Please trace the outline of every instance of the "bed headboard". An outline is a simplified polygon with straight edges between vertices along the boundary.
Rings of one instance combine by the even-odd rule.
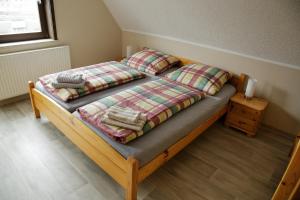
[[[230,78],[229,83],[233,85],[237,90],[237,92],[243,92],[245,83],[247,78],[247,75],[242,73],[242,74],[239,75],[232,73],[233,75],[231,79]],[[186,58],[180,57],[177,56],[177,57],[181,62],[181,66],[194,63],[199,63],[201,62],[193,61],[191,60]]]

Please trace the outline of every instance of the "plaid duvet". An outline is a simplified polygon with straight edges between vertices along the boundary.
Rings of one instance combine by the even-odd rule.
[[[64,72],[82,74],[86,82],[84,88],[80,89],[64,88],[56,89],[52,86],[52,82],[56,81],[57,75],[63,72],[47,75],[39,78],[39,80],[47,91],[56,97],[64,101],[72,100],[91,93],[111,87],[125,83],[136,79],[143,78],[145,75],[138,71],[124,65],[118,62],[113,61],[107,62],[79,68],[69,70]]]
[[[190,64],[184,66],[177,70],[166,75],[166,78],[187,85],[205,92],[210,95],[215,95],[231,77],[231,73],[228,72],[218,68],[202,64]]]
[[[159,79],[157,80],[148,82],[134,87],[104,98],[80,108],[78,110],[82,119],[88,122],[115,140],[121,143],[126,143],[144,134],[165,121],[176,113],[190,106],[196,102],[201,100],[205,96],[203,92],[174,82],[166,79]],[[135,131],[105,124],[100,121],[102,117],[110,107],[115,105],[126,108],[129,108],[143,113],[147,116],[147,121],[142,131]]]
[[[145,48],[141,51],[136,53],[128,58],[123,60],[122,62],[127,65],[131,67],[135,68],[141,71],[156,75],[157,74],[161,73],[166,70],[173,66],[175,64],[180,62],[177,58],[159,51],[146,48]]]

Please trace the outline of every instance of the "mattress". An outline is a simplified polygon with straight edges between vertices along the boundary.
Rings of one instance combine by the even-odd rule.
[[[40,82],[36,82],[36,89],[40,91],[44,94],[51,98],[57,103],[70,112],[73,112],[78,108],[82,106],[97,100],[104,97],[108,96],[112,94],[123,90],[143,83],[157,79],[165,75],[166,74],[178,69],[178,67],[174,67],[172,68],[167,70],[161,74],[157,76],[151,75],[146,73],[145,72],[146,76],[145,78],[136,80],[120,85],[110,88],[93,93],[68,102],[63,101],[57,98],[48,92]]]
[[[145,165],[153,159],[162,152],[182,138],[202,123],[208,119],[214,114],[218,111],[222,109],[229,101],[230,97],[234,95],[236,90],[232,85],[226,84],[218,94],[214,96],[207,96],[206,98],[190,107],[178,113],[165,122],[144,135],[143,136],[132,141],[127,144],[122,144],[115,141],[111,139],[105,134],[88,123],[80,119],[80,116],[78,112],[74,112],[73,114],[94,131],[94,132],[108,143],[125,158],[132,156],[139,160],[141,166]]]

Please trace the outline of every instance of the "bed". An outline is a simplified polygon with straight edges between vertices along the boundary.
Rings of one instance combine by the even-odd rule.
[[[126,200],[133,200],[137,198],[137,185],[162,165],[178,153],[217,120],[226,113],[229,99],[236,91],[241,91],[243,87],[245,79],[245,75],[238,76],[234,75],[226,86],[215,96],[208,97],[202,101],[183,111],[159,126],[146,135],[126,145],[115,142],[107,137],[101,132],[96,130],[88,124],[81,120],[77,112],[70,112],[47,94],[36,88],[33,82],[29,81],[29,91],[33,110],[36,118],[40,118],[40,113],[42,113],[63,133],[89,157],[126,190]],[[164,132],[159,142],[149,139],[153,134],[158,134]],[[187,59],[181,58],[183,64],[194,63]],[[199,114],[198,110],[201,110],[201,114]],[[139,84],[134,81],[133,84]],[[144,139],[148,139],[146,143]]]

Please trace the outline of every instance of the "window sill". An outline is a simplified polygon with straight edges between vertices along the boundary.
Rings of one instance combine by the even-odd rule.
[[[63,43],[57,40],[51,39],[40,39],[42,40],[37,40],[18,42],[8,43],[4,43],[0,44],[0,54],[4,54],[17,52],[29,50],[39,49],[44,48],[48,48],[58,46],[63,44]]]
[[[51,39],[38,39],[40,40],[36,40],[24,41],[18,42],[4,43],[0,44],[0,48],[17,46],[28,45],[35,44],[46,43],[50,42],[54,42],[57,40]]]

